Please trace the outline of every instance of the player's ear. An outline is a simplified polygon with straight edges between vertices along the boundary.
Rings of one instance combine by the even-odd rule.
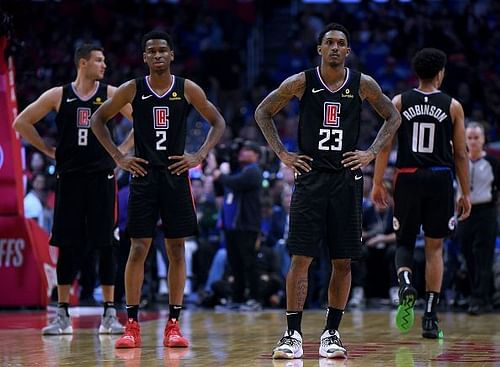
[[[347,47],[347,50],[346,57],[349,56],[349,55],[351,51],[350,47]]]
[[[143,52],[143,61],[145,65],[147,63],[146,58],[146,52]]]
[[[317,49],[318,55],[321,55],[321,45],[317,45]]]
[[[175,55],[173,49],[170,53],[171,62],[172,61],[174,61]]]

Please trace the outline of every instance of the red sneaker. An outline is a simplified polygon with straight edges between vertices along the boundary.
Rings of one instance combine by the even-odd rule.
[[[179,327],[178,320],[169,320],[165,328],[163,345],[166,347],[189,347],[189,342],[187,338],[183,337]]]
[[[123,335],[116,341],[115,346],[117,348],[136,348],[141,347],[140,327],[137,321],[129,318],[125,326],[125,330]]]

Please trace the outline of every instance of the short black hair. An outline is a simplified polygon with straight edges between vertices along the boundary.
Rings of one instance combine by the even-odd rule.
[[[88,44],[86,43],[76,48],[74,55],[74,62],[76,67],[78,68],[80,59],[82,59],[89,60],[92,51],[99,51],[104,52],[104,49],[100,46],[93,44]]]
[[[412,66],[414,71],[418,77],[422,80],[429,80],[434,78],[445,66],[447,61],[447,57],[445,53],[439,49],[433,48],[424,48],[416,53],[412,60]]]
[[[327,32],[336,30],[341,32],[345,34],[347,41],[347,45],[349,48],[350,44],[350,36],[349,32],[343,25],[336,23],[331,23],[327,25],[326,25],[324,29],[319,33],[317,40],[317,44],[321,46],[324,37]]]
[[[173,50],[173,42],[171,37],[167,32],[160,30],[154,30],[145,34],[142,38],[141,45],[142,43],[142,50],[145,51],[146,44],[148,40],[154,39],[158,39],[165,40],[167,43],[170,49]]]

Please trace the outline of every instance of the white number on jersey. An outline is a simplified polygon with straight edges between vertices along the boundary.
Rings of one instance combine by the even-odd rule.
[[[414,122],[413,126],[412,147],[412,152],[423,153],[433,153],[434,148],[435,128],[435,124],[431,123],[424,123]]]
[[[328,151],[332,150],[333,151],[341,151],[342,149],[343,130],[335,129],[320,129],[319,132],[320,137],[324,137],[319,141],[318,146],[318,150]]]
[[[86,128],[82,128],[78,129],[78,145],[81,146],[87,146],[88,144],[88,129]]]
[[[156,130],[156,137],[159,138],[160,138],[156,143],[156,150],[167,150],[166,143],[165,143],[167,139],[167,131],[165,130]]]

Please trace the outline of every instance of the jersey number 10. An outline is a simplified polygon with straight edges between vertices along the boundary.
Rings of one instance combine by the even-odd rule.
[[[435,126],[436,125],[432,123],[414,122],[413,125],[412,148],[412,151],[418,153],[433,153],[434,147]]]

